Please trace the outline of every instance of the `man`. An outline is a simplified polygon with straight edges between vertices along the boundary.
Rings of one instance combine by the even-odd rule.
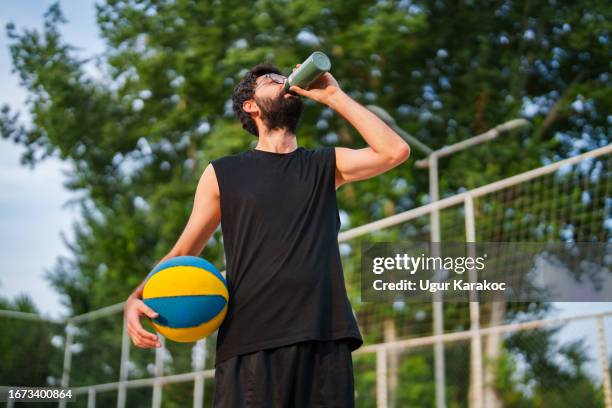
[[[326,72],[306,90],[295,86],[290,89],[298,95],[283,92],[284,76],[271,64],[260,64],[247,72],[235,89],[232,99],[234,112],[246,130],[259,138],[256,147],[241,153],[216,159],[206,167],[197,186],[192,213],[185,229],[173,249],[162,261],[180,255],[199,255],[217,227],[221,223],[226,261],[226,277],[230,294],[227,314],[218,332],[215,368],[215,407],[354,407],[354,380],[351,353],[363,343],[345,288],[337,237],[340,225],[335,191],[343,184],[376,176],[404,162],[410,154],[409,145],[379,118],[343,92],[332,75]],[[298,147],[295,133],[303,111],[302,97],[307,97],[331,108],[352,124],[368,144],[366,148],[325,147],[311,150]],[[145,331],[140,324],[140,316],[156,317],[156,313],[141,301],[143,283],[129,296],[125,311],[129,334],[135,345],[143,348],[161,346],[155,334]]]

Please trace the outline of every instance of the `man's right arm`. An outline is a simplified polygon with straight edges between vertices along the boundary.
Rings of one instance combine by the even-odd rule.
[[[185,228],[175,245],[167,255],[158,262],[158,264],[168,259],[178,256],[189,255],[198,256],[202,251],[221,221],[220,192],[213,166],[209,164],[204,171],[197,185],[192,212]],[[128,297],[125,308],[125,315],[128,326],[128,332],[134,344],[140,347],[160,347],[156,335],[143,329],[140,323],[140,316],[144,314],[151,318],[156,317],[156,313],[141,300],[146,278]]]

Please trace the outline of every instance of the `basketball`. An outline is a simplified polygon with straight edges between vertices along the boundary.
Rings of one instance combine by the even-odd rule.
[[[144,303],[158,313],[157,317],[150,320],[156,331],[168,339],[178,342],[194,342],[207,336],[213,332],[219,327],[226,315],[229,296],[225,279],[214,265],[204,259],[193,256],[178,256],[159,263],[147,276],[142,297]]]

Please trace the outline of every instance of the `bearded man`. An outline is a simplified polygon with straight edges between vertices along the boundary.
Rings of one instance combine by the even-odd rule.
[[[205,169],[197,186],[192,214],[183,233],[169,254],[159,262],[180,255],[199,255],[220,223],[226,259],[226,278],[229,294],[228,310],[217,334],[214,407],[355,407],[352,353],[363,344],[363,340],[346,292],[338,243],[340,220],[336,198],[336,190],[344,184],[374,177],[399,165],[409,157],[410,149],[406,142],[379,118],[345,93],[331,73],[324,73],[305,90],[293,85],[287,93],[283,88],[286,77],[273,65],[265,63],[254,67],[245,74],[232,95],[233,109],[243,128],[259,139],[255,148],[212,160]],[[310,149],[298,146],[296,133],[303,111],[303,96],[330,108],[347,120],[361,135],[369,147],[359,149],[332,146]],[[160,347],[157,337],[141,328],[140,316],[156,317],[155,312],[142,303],[142,283],[129,297],[126,307],[129,335],[138,347]]]

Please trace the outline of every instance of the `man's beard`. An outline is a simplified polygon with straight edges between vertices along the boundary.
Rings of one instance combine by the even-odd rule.
[[[281,92],[280,96],[273,98],[254,98],[261,111],[261,118],[264,124],[269,130],[276,129],[287,129],[290,133],[295,133],[303,112],[303,102],[299,96],[285,98],[283,93]]]

